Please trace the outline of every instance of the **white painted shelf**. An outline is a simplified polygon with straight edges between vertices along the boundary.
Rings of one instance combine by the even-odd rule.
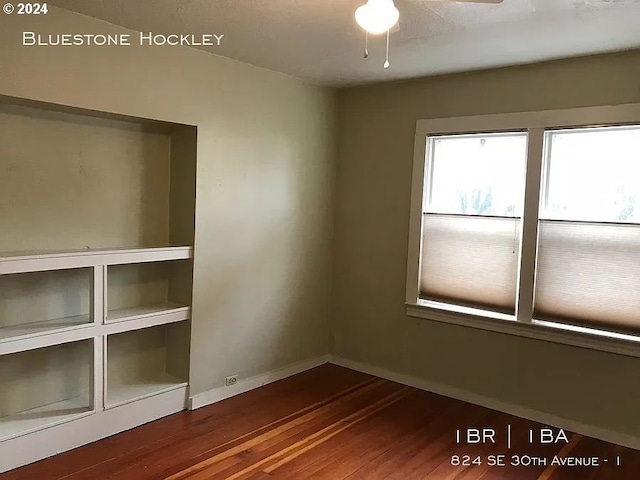
[[[188,321],[190,317],[190,308],[180,309],[175,312],[143,317],[137,317],[124,321],[114,321],[100,325],[89,323],[61,330],[47,331],[40,335],[33,335],[8,339],[0,342],[0,356],[14,353],[25,352],[31,350],[89,339],[96,337],[135,331],[157,326]]]
[[[92,322],[88,314],[64,318],[7,326],[0,327],[0,343],[11,341],[20,340],[26,338],[71,330],[81,327],[86,327],[91,326]]]
[[[111,408],[167,392],[176,389],[186,387],[188,383],[165,372],[157,372],[156,374],[143,378],[138,379],[135,383],[108,385],[107,390],[107,398],[105,404],[105,408]]]
[[[145,318],[171,316],[173,321],[187,320],[190,315],[190,307],[185,305],[176,304],[176,303],[167,302],[144,306],[139,306],[109,311],[106,318],[106,323],[120,322],[137,320]],[[159,323],[168,323],[166,319],[159,319]]]
[[[25,411],[6,417],[0,417],[0,440],[6,440],[37,431],[46,428],[74,420],[93,413],[93,411],[87,404],[87,396],[70,399]]]
[[[0,274],[7,274],[90,267],[98,265],[114,265],[188,259],[193,258],[193,247],[187,246],[177,246],[173,247],[135,248],[97,249],[62,251],[10,252],[0,253]]]

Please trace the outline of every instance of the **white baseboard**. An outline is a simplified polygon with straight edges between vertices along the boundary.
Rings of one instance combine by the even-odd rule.
[[[627,447],[640,450],[640,438],[601,428],[526,407],[502,401],[450,386],[413,377],[340,357],[332,356],[330,362],[340,366],[416,388],[422,390],[484,407],[551,426]]]
[[[187,387],[183,387],[104,411],[97,411],[89,415],[31,433],[0,442],[0,473],[61,453],[181,411],[185,409],[187,396]]]
[[[300,362],[256,376],[240,380],[238,383],[232,386],[222,386],[190,397],[188,404],[189,410],[194,410],[226,399],[249,391],[271,383],[311,369],[329,362],[331,355],[323,355],[323,356]]]

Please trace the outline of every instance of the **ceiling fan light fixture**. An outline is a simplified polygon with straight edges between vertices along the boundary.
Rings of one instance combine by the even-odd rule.
[[[393,0],[368,0],[366,4],[361,6],[356,10],[355,15],[356,22],[367,32],[371,34],[380,34],[385,32],[392,28],[398,22],[399,16],[399,12],[395,6]]]

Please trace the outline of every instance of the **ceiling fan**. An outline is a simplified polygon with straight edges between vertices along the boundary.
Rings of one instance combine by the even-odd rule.
[[[365,45],[364,58],[368,58],[368,34],[374,35],[381,34],[386,32],[387,36],[386,49],[386,56],[384,68],[389,68],[389,39],[390,31],[399,21],[400,13],[396,7],[393,0],[367,0],[366,4],[359,7],[355,12],[355,17],[356,21],[365,31]],[[451,1],[465,3],[500,4],[504,0],[429,0],[432,1]]]

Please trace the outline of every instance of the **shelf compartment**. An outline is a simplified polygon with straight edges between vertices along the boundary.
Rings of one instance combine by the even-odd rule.
[[[84,405],[84,399],[81,397],[66,400],[49,405],[25,411],[19,413],[5,418],[0,418],[0,441],[6,440],[47,428],[71,421],[85,416],[94,413],[91,408]]]
[[[107,336],[106,356],[107,360],[105,408],[111,408],[186,386],[188,382],[189,342],[189,322],[186,321],[115,334]]]
[[[3,228],[0,232],[0,251],[67,249],[125,247],[149,247],[193,244],[197,145],[197,127],[129,117],[119,117],[102,112],[76,111],[58,105],[18,100],[3,96],[0,102],[2,125],[0,132],[0,213]],[[76,264],[70,267],[63,262],[57,266],[45,266],[43,270],[84,266]],[[128,258],[125,263],[136,261]]]
[[[192,262],[188,260],[109,266],[107,270],[107,306],[106,323],[120,322],[158,316],[172,316],[173,321],[185,320],[189,318],[190,312],[192,276]],[[165,319],[159,319],[159,323],[167,323]]]
[[[115,384],[110,388],[106,407],[111,408],[136,401],[140,400],[182,387],[186,387],[189,384],[182,379],[165,372],[158,372],[158,374],[146,376],[140,381],[124,384]]]
[[[93,321],[90,313],[92,272],[90,268],[69,270],[0,275],[0,343],[89,326]]]
[[[92,365],[92,340],[86,340],[61,345],[7,355],[0,357],[0,441],[9,439],[76,419],[93,413],[90,394]]]

